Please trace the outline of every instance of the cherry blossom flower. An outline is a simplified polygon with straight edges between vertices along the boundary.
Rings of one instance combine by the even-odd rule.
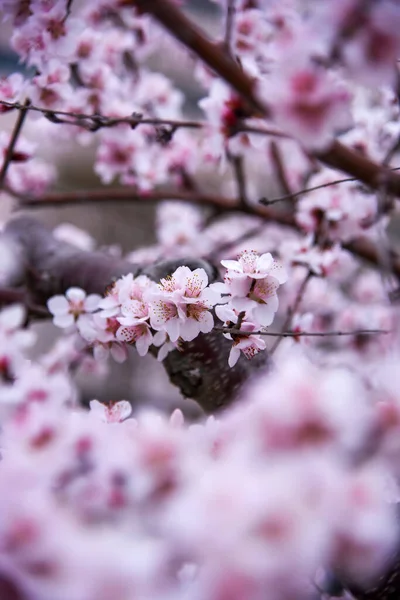
[[[11,103],[20,102],[22,98],[23,90],[24,92],[25,82],[23,76],[19,73],[14,73],[6,77],[0,78],[0,100],[2,100]],[[0,105],[0,113],[6,112],[13,109],[4,105]]]
[[[224,279],[224,284],[212,284],[211,288],[217,291],[228,293],[232,296],[225,298],[233,309],[239,312],[246,311],[246,319],[254,321],[262,326],[267,326],[271,324],[279,304],[276,292],[280,284],[285,283],[287,276],[286,272],[282,265],[274,259],[270,253],[260,255],[256,252],[246,250],[240,256],[238,261],[230,260],[222,260],[221,264],[227,269]]]
[[[259,95],[271,108],[274,122],[296,138],[305,147],[318,150],[326,148],[333,139],[336,132],[345,130],[351,125],[350,106],[351,97],[348,91],[336,84],[331,75],[321,68],[306,61],[302,63],[301,58],[293,61],[294,51],[291,47],[289,56],[279,65],[279,69],[270,81],[259,84]]]
[[[238,333],[223,333],[226,338],[233,341],[228,360],[229,367],[233,367],[239,359],[241,350],[248,360],[252,358],[261,350],[265,350],[266,345],[263,339],[258,335],[251,335],[252,332],[258,330],[258,326],[251,322],[243,319],[238,329]],[[215,310],[218,317],[224,322],[224,326],[233,328],[238,321],[239,313],[228,306],[217,306]]]
[[[62,328],[66,328],[71,326],[80,319],[81,315],[94,312],[98,307],[101,297],[96,294],[91,294],[87,296],[83,289],[77,288],[69,288],[66,292],[65,296],[61,295],[54,296],[48,301],[47,305],[49,310],[53,316],[53,321],[55,325]]]
[[[119,423],[125,420],[130,416],[132,411],[132,407],[130,403],[126,401],[121,401],[107,405],[95,400],[90,401],[90,413],[94,415],[97,418],[105,422],[110,423]]]
[[[180,336],[184,341],[192,341],[200,332],[207,333],[213,329],[214,321],[210,310],[220,299],[220,294],[208,286],[208,276],[204,269],[200,268],[193,271],[185,266],[181,266],[168,278],[161,280],[158,291],[151,292],[148,298],[150,305],[150,324],[156,331],[165,330],[168,334],[171,342],[176,342]]]

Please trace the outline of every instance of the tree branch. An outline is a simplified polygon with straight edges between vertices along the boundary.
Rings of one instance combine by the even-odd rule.
[[[18,117],[15,124],[5,156],[3,164],[0,173],[0,191],[4,186],[4,185],[8,169],[13,157],[14,151],[26,117],[27,113],[27,108],[29,105],[29,100],[26,100],[24,105],[20,106]]]
[[[72,192],[50,193],[40,198],[22,197],[11,190],[7,190],[11,195],[15,195],[19,200],[21,207],[42,208],[53,206],[61,206],[79,204],[122,201],[127,202],[142,202],[155,203],[165,200],[177,200],[201,206],[216,206],[224,213],[233,213],[237,212],[257,216],[268,222],[273,222],[285,227],[300,230],[292,212],[277,210],[271,207],[266,207],[259,205],[242,205],[237,199],[176,190],[166,191],[156,191],[147,194],[139,193],[136,188],[125,187],[116,189],[109,188]],[[381,258],[378,249],[374,243],[366,237],[359,237],[342,245],[343,247],[355,256],[369,263],[376,268],[382,270]],[[390,250],[391,264],[391,271],[400,279],[400,258],[394,251]]]
[[[268,107],[262,104],[255,94],[253,81],[226,53],[224,49],[213,43],[198,28],[194,26],[170,0],[132,0],[134,5],[141,11],[152,15],[165,29],[185,46],[192,51],[233,88],[242,97],[253,116],[268,117],[269,113]],[[374,162],[362,154],[345,146],[336,140],[326,151],[315,153],[315,157],[328,166],[344,172],[364,183],[373,189],[384,190],[395,196],[400,196],[400,176],[390,171],[387,167]]]
[[[254,81],[244,73],[233,59],[218,45],[210,41],[199,28],[194,25],[170,0],[133,0],[133,4],[142,12],[150,14],[168,31],[187,48],[200,58],[213,70],[232,86],[245,102],[249,111],[257,116],[263,116],[267,115],[267,110],[257,98],[254,92]]]

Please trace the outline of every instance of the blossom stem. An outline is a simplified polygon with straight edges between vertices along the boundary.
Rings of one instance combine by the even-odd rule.
[[[227,52],[231,53],[232,32],[234,23],[235,11],[235,0],[226,0],[225,28],[224,45]]]
[[[122,201],[127,202],[138,202],[157,203],[161,201],[173,199],[198,205],[218,207],[221,212],[240,212],[262,218],[267,222],[273,222],[285,227],[289,227],[293,229],[299,229],[293,214],[288,211],[275,210],[270,207],[244,205],[239,205],[237,199],[218,196],[213,196],[195,192],[185,192],[176,190],[166,191],[155,191],[146,194],[138,192],[136,188],[126,187],[116,189],[108,188],[67,192],[50,193],[39,198],[22,196],[9,188],[5,191],[18,199],[20,207],[39,208],[53,206]],[[374,242],[365,237],[359,237],[343,244],[343,248],[352,254],[370,263],[376,268],[382,270],[382,263],[379,250]],[[390,271],[400,278],[400,258],[394,250],[388,249],[391,261]]]
[[[173,36],[202,60],[234,89],[245,101],[250,115],[267,118],[269,114],[268,107],[261,103],[255,93],[253,81],[234,60],[229,57],[224,50],[208,39],[206,35],[191,23],[189,19],[169,0],[133,0],[133,4],[142,11],[151,15]],[[391,172],[387,167],[373,161],[361,153],[342,144],[336,139],[328,149],[314,154],[315,158],[333,168],[345,172],[374,189],[381,189],[383,185],[386,191],[398,197],[400,196],[400,176],[396,173]]]
[[[261,198],[259,202],[265,206],[269,206],[283,201],[296,199],[298,197],[307,193],[321,189],[333,186],[341,183],[352,182],[357,181],[357,178],[343,178],[308,188],[305,188],[296,192],[292,193],[285,194],[284,196],[278,197],[270,200],[266,198]],[[391,169],[391,171],[400,171],[400,166],[395,168]]]
[[[18,117],[15,124],[8,147],[6,151],[3,164],[0,173],[0,190],[3,189],[9,165],[11,163],[14,151],[25,120],[27,115],[27,109],[29,105],[29,99],[27,99],[24,104],[20,106],[19,111]]]
[[[342,336],[365,335],[390,334],[390,330],[376,329],[359,329],[361,330],[341,331],[313,332],[300,332],[288,331],[276,332],[254,331],[250,332],[240,331],[240,335],[245,336],[255,335],[277,337],[281,338],[286,337],[319,337]],[[214,327],[214,330],[219,331],[224,333],[237,334],[237,328],[218,327]]]
[[[296,295],[294,302],[289,306],[284,324],[282,328],[283,331],[287,330],[290,326],[292,322],[294,314],[296,313],[299,307],[303,297],[306,289],[309,282],[313,276],[312,272],[308,270],[308,272],[301,284]],[[282,338],[278,338],[272,347],[270,351],[271,356],[277,349],[280,343]]]

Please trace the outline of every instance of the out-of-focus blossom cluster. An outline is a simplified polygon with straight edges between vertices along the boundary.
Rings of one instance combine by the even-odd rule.
[[[226,268],[225,283],[209,284],[207,272],[201,268],[193,270],[186,266],[181,266],[157,284],[144,275],[135,277],[131,274],[126,275],[111,285],[103,299],[94,293],[88,296],[80,288],[70,288],[65,295],[52,296],[47,304],[55,325],[64,328],[75,327],[86,341],[93,346],[95,355],[98,359],[110,350],[115,359],[121,361],[126,358],[126,344],[134,344],[140,356],[146,355],[151,345],[161,346],[158,357],[162,361],[169,351],[178,347],[180,342],[191,341],[201,333],[209,333],[214,326],[213,308],[226,327],[237,329],[237,333],[225,334],[233,343],[229,361],[230,367],[236,363],[242,350],[246,357],[250,358],[266,347],[259,335],[248,335],[270,325],[278,308],[277,288],[288,279],[285,270],[269,253],[261,255],[254,251],[244,251],[238,261],[226,260],[221,263]]]
[[[242,600],[283,600],[292,595],[305,600],[313,595],[313,580],[319,568],[339,570],[347,580],[365,583],[373,580],[389,557],[398,537],[394,505],[387,502],[391,462],[400,449],[394,443],[400,420],[395,418],[398,411],[398,390],[382,387],[384,368],[372,387],[346,369],[319,369],[297,354],[290,353],[274,372],[255,381],[244,392],[240,403],[217,419],[187,426],[178,410],[169,418],[147,409],[130,418],[131,408],[127,401],[105,405],[93,399],[88,411],[75,405],[67,369],[57,367],[59,351],[41,364],[32,361],[13,363],[13,355],[21,357],[32,340],[21,327],[25,311],[16,305],[0,313],[0,333],[7,338],[8,359],[1,358],[0,399],[2,410],[0,481],[2,487],[0,529],[0,574],[26,598],[49,600],[112,600],[119,598],[214,600],[226,597]],[[369,456],[369,442],[374,431],[380,433],[381,449]],[[250,273],[261,276],[267,267],[263,258]],[[137,296],[146,288],[145,280],[139,280]],[[113,311],[112,295],[105,310]]]

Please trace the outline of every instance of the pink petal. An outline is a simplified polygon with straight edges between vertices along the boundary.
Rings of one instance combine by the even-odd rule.
[[[122,346],[121,344],[112,344],[110,351],[113,358],[116,362],[121,363],[125,361],[128,355],[128,352],[126,346]]]
[[[257,260],[256,263],[256,267],[257,271],[265,273],[270,270],[270,269],[273,264],[274,260],[271,254],[269,253],[264,253],[266,254],[262,254]]]
[[[101,296],[97,294],[91,294],[86,297],[86,298],[84,302],[84,307],[86,312],[94,312],[98,308],[100,300],[101,300]]]
[[[144,356],[147,354],[150,344],[151,346],[152,340],[152,336],[148,331],[148,333],[144,335],[137,339],[136,344],[136,348],[139,355],[140,356]]]
[[[226,269],[235,271],[236,272],[243,273],[243,269],[241,264],[237,261],[231,260],[222,260],[221,263]]]
[[[57,326],[61,328],[67,328],[73,325],[74,323],[74,318],[72,314],[68,313],[69,314],[61,315],[56,315],[53,319],[53,323]]]
[[[66,294],[67,299],[74,303],[84,301],[86,297],[86,292],[80,288],[76,287],[72,287],[67,290],[65,296]]]
[[[26,312],[24,306],[17,304],[11,306],[3,308],[0,314],[0,326],[6,330],[6,331],[10,331],[19,328],[23,324],[25,317]]]
[[[165,323],[165,329],[167,332],[172,342],[176,342],[178,340],[179,336],[179,320],[175,318],[174,318],[172,319],[171,319]]]
[[[69,311],[69,303],[65,296],[61,295],[57,295],[50,298],[47,303],[47,306],[50,312],[54,315],[66,315]]]
[[[240,351],[237,347],[233,346],[232,347],[229,355],[228,362],[229,366],[232,367],[236,364],[238,360],[240,355]]]

